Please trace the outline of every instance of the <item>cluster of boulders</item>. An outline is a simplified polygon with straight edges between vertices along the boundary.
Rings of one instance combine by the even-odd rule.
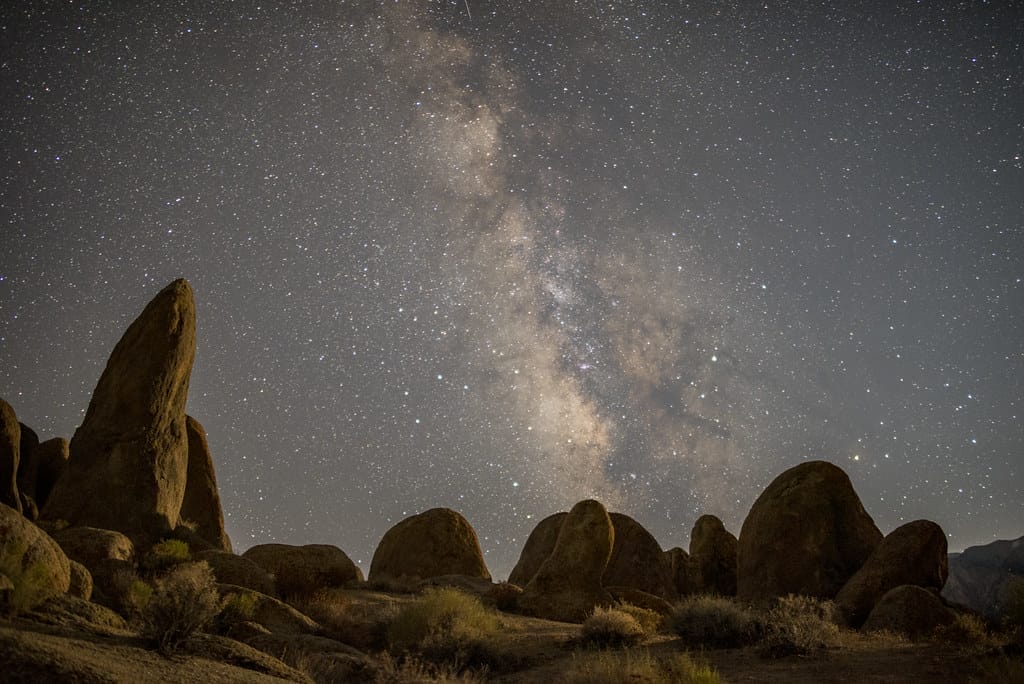
[[[919,633],[954,617],[938,595],[947,577],[946,538],[939,526],[929,521],[912,521],[884,538],[862,505],[846,473],[830,463],[805,462],[779,475],[755,502],[736,537],[713,515],[700,516],[691,530],[689,549],[664,549],[638,522],[591,499],[542,520],[529,536],[507,584],[493,584],[475,532],[463,515],[446,508],[432,509],[399,522],[384,535],[372,559],[368,581],[379,586],[453,584],[502,601],[523,613],[556,620],[581,621],[597,606],[623,600],[666,613],[679,597],[707,592],[762,604],[791,593],[834,600],[846,624]],[[265,630],[280,622],[303,634],[312,630],[277,598],[315,594],[317,590],[363,583],[362,572],[339,547],[325,545],[262,544],[235,555],[225,531],[210,449],[202,425],[184,412],[195,347],[195,305],[189,283],[179,279],[161,291],[133,322],[115,348],[98,383],[84,419],[70,443],[60,438],[41,442],[0,399],[0,537],[5,555],[17,555],[23,567],[42,567],[44,592],[72,594],[115,606],[119,578],[136,568],[142,555],[158,541],[171,537],[188,542],[193,559],[208,562],[224,593],[256,592]],[[0,600],[10,589],[10,579],[0,575]]]

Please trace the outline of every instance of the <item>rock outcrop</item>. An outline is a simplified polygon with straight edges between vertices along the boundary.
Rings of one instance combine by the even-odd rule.
[[[486,566],[476,533],[467,520],[458,512],[445,508],[435,508],[402,520],[385,533],[372,558],[369,576],[370,581],[407,578],[421,580],[444,575],[461,575],[489,580],[491,576]]]
[[[755,501],[742,526],[738,544],[737,585],[739,599],[746,601],[764,602],[790,593],[832,599],[881,542],[882,535],[864,508],[847,475],[835,465],[820,460],[800,464],[780,474]]]
[[[602,504],[593,500],[585,500],[576,504],[568,514],[561,527],[554,549],[525,588],[518,601],[518,607],[523,613],[549,619],[580,623],[597,605],[609,605],[613,597],[602,587],[602,578],[611,555],[614,542],[614,530],[610,517]]]
[[[549,516],[540,521],[531,532],[525,543],[519,559],[509,576],[509,583],[522,587],[526,586],[553,551],[564,520],[568,514],[564,511]]]
[[[234,585],[253,590],[271,596],[276,595],[275,581],[272,575],[251,560],[227,551],[212,549],[191,554],[194,561],[204,561],[208,563],[218,583]]]
[[[36,501],[36,478],[38,467],[36,450],[40,443],[37,433],[31,428],[23,423],[19,423],[20,430],[19,451],[19,463],[17,471],[17,484],[19,493]]]
[[[714,515],[703,515],[696,522],[691,532],[690,549],[691,568],[695,569],[697,578],[697,592],[725,596],[735,596],[737,589],[737,554],[738,540],[734,535],[727,531],[722,521]]]
[[[870,612],[862,627],[863,631],[889,631],[904,635],[912,639],[928,636],[938,627],[951,624],[955,619],[953,611],[946,607],[938,595],[921,587],[910,585],[901,585],[890,590],[882,597]]]
[[[1011,540],[998,540],[984,545],[969,547],[962,554],[949,554],[949,577],[942,591],[943,598],[952,603],[975,610],[992,619],[999,619],[1004,613],[1005,595],[1008,584],[1016,578],[1024,577],[1024,537]]]
[[[835,603],[841,617],[850,626],[857,627],[861,625],[877,602],[890,590],[902,585],[913,585],[938,591],[944,586],[948,575],[947,542],[944,532],[936,523],[926,520],[918,520],[903,525],[886,536],[861,567],[847,582],[836,596]]]
[[[53,538],[69,559],[81,564],[88,570],[92,578],[94,600],[108,606],[117,606],[119,595],[123,589],[119,583],[122,577],[129,575],[134,571],[136,558],[135,548],[131,540],[123,534],[112,530],[86,527],[72,527],[53,532]]]
[[[20,513],[22,509],[17,483],[17,476],[20,460],[21,429],[13,408],[4,400],[0,398],[0,503],[9,507]]]
[[[69,443],[66,439],[57,437],[40,443],[33,451],[33,459],[36,464],[34,497],[37,505],[40,509],[44,508],[56,483],[67,469],[69,457]]]
[[[223,513],[215,475],[212,457],[203,426],[191,416],[186,416],[186,427],[188,450],[188,460],[186,486],[180,512],[180,519],[190,521],[196,525],[195,533],[218,550],[231,551],[231,543],[224,529]]]
[[[195,349],[195,305],[191,288],[183,278],[168,285],[149,303],[116,345],[98,382],[83,422],[71,440],[68,470],[56,484],[43,511],[44,519],[65,519],[72,524],[122,531],[138,543],[154,541],[176,527],[186,485],[188,454],[185,407]]]
[[[609,513],[614,530],[614,541],[611,555],[601,583],[607,587],[611,586],[631,588],[670,601],[676,599],[678,595],[674,583],[670,564],[666,560],[664,553],[656,539],[638,522],[625,514],[617,513]]]
[[[277,591],[283,597],[310,595],[320,589],[344,586],[347,582],[362,581],[362,572],[340,548],[331,545],[315,544],[299,546],[280,544],[263,544],[249,548],[241,557],[252,562],[274,577]]]
[[[671,569],[674,586],[679,596],[683,597],[698,593],[700,589],[700,577],[698,568],[688,553],[681,548],[675,547],[665,552],[667,562]]]
[[[71,571],[68,559],[59,546],[42,530],[24,517],[16,509],[0,503],[0,566],[15,570],[9,578],[17,588],[22,580],[32,582],[32,597],[35,602],[40,602],[50,596],[66,593],[70,587]]]

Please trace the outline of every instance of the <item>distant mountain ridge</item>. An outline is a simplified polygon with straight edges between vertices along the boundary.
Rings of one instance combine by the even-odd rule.
[[[949,576],[941,595],[948,601],[974,609],[989,617],[996,618],[1002,614],[1005,586],[1013,576],[1024,576],[1024,536],[1013,540],[998,540],[989,544],[967,548],[964,552],[949,554]]]

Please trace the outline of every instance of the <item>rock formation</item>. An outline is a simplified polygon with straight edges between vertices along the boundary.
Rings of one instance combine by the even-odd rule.
[[[675,600],[678,595],[673,580],[671,565],[666,560],[664,553],[656,539],[642,526],[629,516],[619,513],[609,513],[614,530],[614,541],[611,555],[601,583],[607,587],[611,586],[632,588],[668,600]]]
[[[740,600],[764,602],[790,593],[832,599],[882,540],[882,535],[863,507],[847,475],[835,465],[820,460],[800,464],[780,474],[755,501],[742,526],[738,544],[737,585]]]
[[[385,533],[372,558],[369,576],[370,581],[405,578],[421,580],[444,575],[461,575],[490,580],[490,574],[486,566],[475,530],[461,514],[446,508],[435,508],[402,520]]]
[[[17,475],[20,459],[21,428],[13,408],[4,400],[0,398],[0,503],[12,508],[20,513],[22,509],[17,486]]]
[[[925,520],[918,520],[903,525],[886,536],[861,567],[842,588],[835,598],[836,606],[843,620],[850,626],[857,627],[861,625],[875,605],[887,591],[901,585],[914,585],[939,591],[945,583],[948,575],[947,542],[945,534],[936,523]]]
[[[20,430],[19,451],[19,462],[17,470],[17,485],[20,493],[29,497],[35,501],[38,501],[36,494],[36,479],[38,467],[37,449],[39,445],[39,439],[34,430],[23,423],[19,423]]]
[[[113,351],[95,389],[85,417],[71,441],[68,471],[56,484],[42,513],[46,519],[64,519],[73,524],[119,530],[138,540],[152,541],[176,527],[185,490],[188,458],[185,406],[195,348],[195,306],[191,288],[186,280],[177,280],[163,289],[130,326]]]
[[[614,529],[610,518],[603,505],[593,500],[585,500],[576,504],[564,519],[554,549],[525,588],[518,601],[519,609],[527,614],[549,619],[573,622],[580,622],[598,605],[609,605],[613,598],[602,586],[602,578],[611,555],[614,542]]]
[[[523,588],[527,585],[554,549],[562,525],[568,513],[560,512],[549,516],[540,521],[532,531],[526,541],[517,563],[509,575],[508,582]]]
[[[691,532],[690,549],[691,568],[695,569],[698,583],[698,593],[713,594],[724,596],[735,596],[737,589],[737,553],[738,541],[736,537],[727,531],[720,519],[712,515],[703,515],[696,522]]]
[[[204,561],[208,563],[218,583],[234,585],[250,589],[268,595],[272,596],[277,594],[273,576],[251,560],[229,552],[215,549],[211,549],[191,554],[194,561]]]
[[[135,548],[131,540],[125,535],[115,531],[88,527],[73,527],[53,532],[53,538],[68,557],[84,566],[92,576],[94,600],[108,606],[117,604],[117,598],[122,589],[118,584],[120,577],[134,572],[136,557]]]
[[[299,546],[280,544],[262,544],[250,548],[241,556],[274,576],[276,588],[279,594],[286,597],[309,595],[320,589],[343,586],[350,581],[362,581],[363,577],[360,570],[340,548],[331,545],[315,544]]]
[[[910,585],[902,585],[892,589],[885,594],[872,609],[862,627],[863,631],[888,631],[898,633],[914,639],[931,634],[937,627],[950,624],[955,620],[955,615],[935,593],[921,587]]]
[[[69,442],[63,438],[53,438],[39,444],[33,451],[33,459],[36,465],[34,498],[38,507],[43,510],[55,484],[67,469],[69,454]]]
[[[666,560],[671,569],[675,589],[681,598],[700,592],[700,577],[698,568],[686,551],[677,546],[665,552]]]
[[[36,592],[35,598],[41,601],[49,596],[66,593],[70,587],[71,571],[68,559],[59,546],[45,532],[29,521],[16,510],[4,504],[0,504],[0,566],[15,568],[15,574],[29,573]],[[20,577],[9,577],[16,587]]]
[[[1004,610],[1005,592],[1009,582],[1015,578],[1024,577],[1024,536],[1013,540],[998,540],[984,545],[969,547],[962,554],[949,554],[949,576],[941,595],[948,601],[980,612],[987,617],[995,619],[1000,618]]]
[[[188,450],[188,460],[186,486],[180,512],[180,518],[196,524],[195,533],[214,547],[226,551],[231,551],[231,543],[224,529],[223,513],[216,480],[212,458],[203,426],[191,416],[186,416],[186,426]]]

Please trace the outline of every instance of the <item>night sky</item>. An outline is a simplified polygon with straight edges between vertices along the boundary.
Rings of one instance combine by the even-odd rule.
[[[229,531],[237,551],[262,542],[336,544],[366,569],[379,537],[401,518],[437,506],[453,507],[474,525],[494,577],[505,578],[537,521],[590,496],[641,521],[665,548],[686,544],[697,516],[716,513],[735,534],[758,493],[782,470],[808,459],[831,460],[845,469],[882,532],[922,516],[943,525],[952,549],[1024,535],[1024,7],[1018,2],[369,1],[333,2],[59,2],[5,3],[0,22],[0,393],[42,438],[72,437],[115,342],[152,297],[175,277],[189,278],[198,299],[198,347],[187,408],[208,430]]]

